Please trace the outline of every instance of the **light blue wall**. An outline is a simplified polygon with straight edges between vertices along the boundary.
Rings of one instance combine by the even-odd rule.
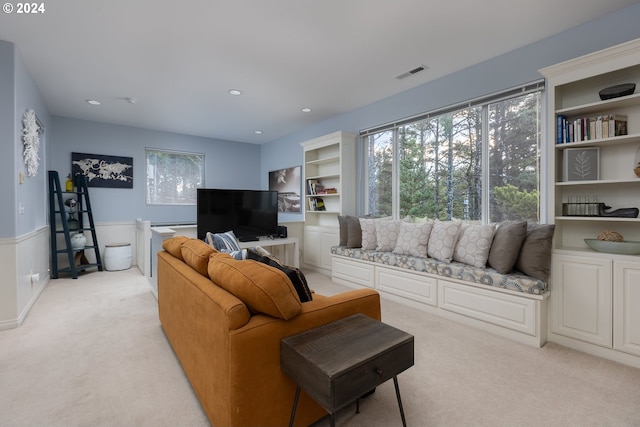
[[[54,116],[52,122],[51,131],[52,148],[48,165],[49,169],[58,171],[62,182],[71,170],[71,153],[76,152],[129,157],[133,157],[133,189],[90,188],[90,196],[95,222],[126,222],[140,218],[157,223],[183,223],[196,221],[196,206],[157,206],[147,205],[145,201],[145,147],[205,154],[205,186],[211,188],[260,189],[260,147],[254,144],[240,143],[150,130]]]
[[[2,154],[0,158],[0,175],[3,183],[0,187],[0,199],[5,202],[0,204],[0,238],[18,237],[33,231],[46,224],[46,206],[45,202],[46,180],[44,162],[47,144],[46,139],[47,134],[41,135],[40,146],[40,166],[36,176],[28,178],[23,160],[22,117],[27,108],[33,109],[46,129],[50,117],[45,104],[27,70],[15,46],[11,42],[0,41],[0,144]],[[21,184],[19,179],[20,173],[24,174],[24,182]],[[24,213],[20,214],[18,210],[19,206],[24,206]]]
[[[416,115],[540,79],[538,69],[640,37],[640,3],[632,6],[517,50],[486,61],[461,71],[425,84],[416,88],[338,116],[262,146],[261,160],[263,175],[263,186],[267,185],[264,177],[267,171],[302,163],[303,153],[300,142],[340,130],[354,133],[399,119]],[[362,213],[362,199],[360,201],[358,213]]]
[[[0,237],[14,237],[16,232],[15,213],[14,209],[16,199],[15,170],[15,161],[16,145],[15,134],[16,130],[15,117],[15,72],[14,68],[15,60],[15,50],[14,45],[8,42],[0,41],[0,145],[2,153],[0,157],[0,182],[6,182],[10,185],[0,185],[0,200],[6,201],[0,204]]]
[[[18,183],[17,188],[17,206],[24,205],[24,213],[14,212],[17,216],[17,229],[16,236],[20,236],[38,229],[47,225],[48,221],[46,157],[47,157],[50,116],[47,108],[18,51],[16,55],[16,118],[15,116],[17,145],[16,162],[16,169],[18,173],[14,173],[14,182]],[[44,128],[44,132],[40,134],[40,144],[39,165],[37,175],[32,177],[27,176],[27,169],[24,163],[22,140],[22,116],[27,109],[33,109]],[[24,184],[19,184],[19,173],[24,174]]]

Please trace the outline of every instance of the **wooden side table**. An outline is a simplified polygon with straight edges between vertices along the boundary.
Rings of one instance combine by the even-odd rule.
[[[414,365],[414,336],[362,314],[357,314],[281,340],[281,369],[296,382],[297,386],[289,426],[293,425],[301,388],[330,413],[330,426],[335,427],[335,413],[388,380],[393,378],[403,426],[407,427],[399,390],[397,375]]]

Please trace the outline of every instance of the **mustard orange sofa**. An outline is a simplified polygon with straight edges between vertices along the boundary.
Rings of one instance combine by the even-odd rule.
[[[288,424],[297,385],[280,370],[280,342],[282,338],[358,313],[380,320],[380,301],[378,292],[369,289],[355,290],[332,296],[324,296],[313,293],[311,301],[301,303],[288,276],[277,268],[252,260],[237,261],[228,255],[216,251],[202,241],[179,236],[166,240],[157,256],[159,318],[163,329],[204,410],[213,426],[284,426]],[[307,426],[326,415],[325,411],[303,392],[300,397],[295,420],[295,426]]]

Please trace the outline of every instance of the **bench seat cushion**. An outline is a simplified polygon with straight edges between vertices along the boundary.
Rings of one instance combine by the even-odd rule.
[[[547,290],[548,286],[545,281],[515,272],[503,274],[489,267],[479,268],[457,262],[446,262],[426,257],[417,257],[373,250],[367,250],[360,248],[349,248],[342,246],[335,246],[331,248],[332,254],[416,271],[500,288],[537,295],[544,294]]]

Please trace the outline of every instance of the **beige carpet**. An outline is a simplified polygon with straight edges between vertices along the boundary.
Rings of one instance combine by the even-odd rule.
[[[14,330],[0,331],[0,426],[207,426],[208,422],[160,328],[155,300],[144,277],[134,268],[125,271],[84,273],[78,280],[58,279],[49,284],[22,326]],[[415,366],[400,375],[399,380],[408,426],[640,426],[640,370],[600,359],[553,344],[535,349],[383,299],[383,321],[415,335]],[[393,384],[390,380],[378,388],[375,394],[362,401],[360,414],[355,415],[355,404],[338,414],[338,426],[382,426],[401,425]],[[307,278],[317,293],[332,294],[347,289],[316,273],[308,272]],[[316,426],[328,426],[327,420],[321,420]]]

